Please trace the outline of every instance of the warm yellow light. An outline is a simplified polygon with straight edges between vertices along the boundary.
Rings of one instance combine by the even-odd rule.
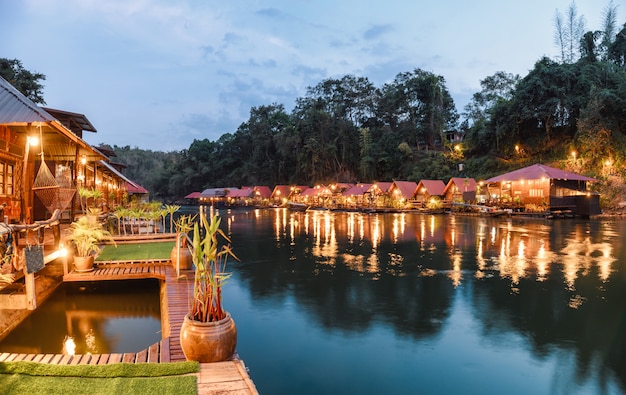
[[[39,145],[39,138],[35,136],[27,136],[27,142],[30,146],[34,147]]]
[[[87,161],[85,156],[82,156],[81,161],[82,164],[85,165]]]
[[[66,355],[75,355],[76,345],[73,338],[70,336],[66,336],[65,341],[64,339],[63,347]]]

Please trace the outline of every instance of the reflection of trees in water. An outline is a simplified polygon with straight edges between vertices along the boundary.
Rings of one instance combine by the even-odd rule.
[[[626,389],[626,345],[623,340],[626,326],[623,302],[626,298],[626,254],[620,243],[626,227],[626,222],[565,220],[548,222],[529,220],[410,215],[406,216],[317,213],[284,213],[266,228],[260,220],[233,222],[234,247],[243,261],[237,268],[240,278],[247,283],[254,298],[296,298],[301,306],[325,327],[354,331],[364,330],[377,322],[387,322],[400,333],[416,337],[436,335],[445,323],[455,294],[454,287],[463,285],[462,296],[472,301],[474,317],[481,323],[485,338],[499,339],[501,333],[514,332],[523,335],[536,357],[566,358],[561,363],[575,365],[573,380],[581,382],[591,377],[601,381],[615,375]],[[566,359],[572,354],[576,356],[574,362]]]
[[[389,322],[401,333],[417,336],[434,334],[445,320],[451,303],[452,285],[446,278],[421,276],[422,260],[433,261],[433,255],[445,254],[441,248],[414,249],[415,235],[406,231],[406,218],[399,215],[395,221],[385,221],[389,216],[365,216],[348,213],[339,217],[331,213],[296,213],[285,219],[284,213],[280,213],[270,222],[275,228],[258,231],[247,229],[252,224],[234,220],[231,229],[233,236],[233,246],[244,264],[236,264],[239,277],[248,284],[253,297],[285,298],[292,295],[315,317],[314,321],[326,327],[360,331],[377,322]],[[434,238],[429,234],[427,243],[434,242]],[[267,249],[270,244],[276,248]]]

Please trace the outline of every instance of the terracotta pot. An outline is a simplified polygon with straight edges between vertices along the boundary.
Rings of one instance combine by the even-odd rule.
[[[220,321],[204,323],[190,319],[188,314],[186,315],[180,329],[180,341],[182,350],[187,360],[194,361],[198,361],[204,363],[225,361],[231,359],[235,352],[237,340],[237,332],[235,322],[227,311],[226,317]]]
[[[177,266],[177,258],[180,264],[180,270],[191,270],[193,267],[193,260],[191,252],[189,248],[181,246],[178,250],[175,244],[172,250],[170,258],[173,266],[175,269]],[[180,251],[178,255],[177,251]]]
[[[77,272],[89,272],[94,270],[94,263],[95,257],[92,255],[85,257],[78,256],[74,256],[74,265]]]

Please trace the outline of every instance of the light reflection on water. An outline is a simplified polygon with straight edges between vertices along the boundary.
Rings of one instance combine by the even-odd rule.
[[[243,261],[231,264],[234,275],[224,300],[238,323],[240,338],[238,349],[261,393],[342,393],[342,388],[353,393],[468,393],[468,388],[478,393],[622,393],[626,377],[623,367],[626,363],[626,318],[622,304],[626,297],[625,252],[621,247],[626,221],[534,220],[450,216],[446,215],[337,213],[327,211],[291,212],[279,209],[223,212],[232,219],[228,226],[236,253]]]
[[[161,337],[159,286],[157,281],[146,280],[144,281],[131,281],[66,284],[59,289],[0,343],[0,352],[39,354],[100,354],[138,352],[159,341]]]

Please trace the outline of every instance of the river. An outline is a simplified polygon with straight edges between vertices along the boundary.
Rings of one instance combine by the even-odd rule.
[[[241,261],[229,263],[233,275],[224,291],[224,304],[236,320],[239,334],[238,350],[261,394],[564,394],[621,394],[626,390],[626,253],[622,247],[626,221],[565,219],[553,220],[468,217],[447,215],[342,213],[325,211],[291,212],[284,209],[264,210],[222,210],[223,224]]]

